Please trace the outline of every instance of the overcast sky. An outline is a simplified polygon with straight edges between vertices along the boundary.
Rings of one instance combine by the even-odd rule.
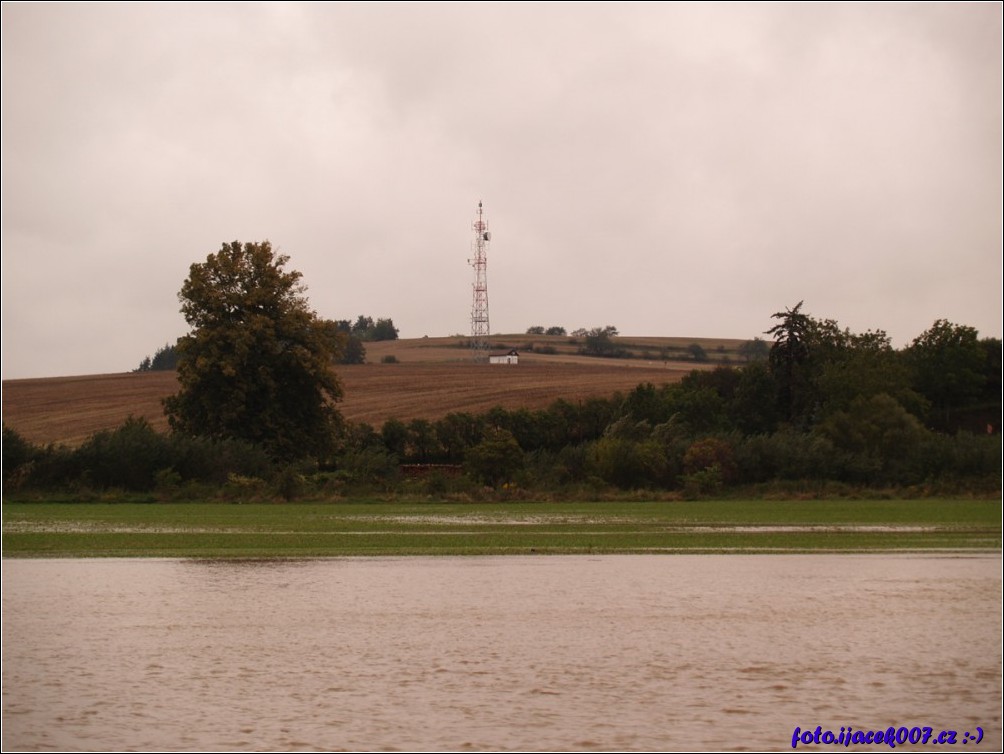
[[[230,241],[271,241],[303,275],[312,307],[322,318],[391,317],[403,338],[470,333],[472,222],[480,199],[492,231],[488,271],[491,332],[524,332],[528,326],[617,326],[622,334],[754,338],[775,324],[769,315],[804,300],[803,311],[859,332],[883,328],[901,348],[940,318],[975,327],[984,338],[1002,335],[1002,4],[419,4],[6,4],[2,5],[2,370],[4,378],[122,372],[187,331],[176,296],[191,266]]]

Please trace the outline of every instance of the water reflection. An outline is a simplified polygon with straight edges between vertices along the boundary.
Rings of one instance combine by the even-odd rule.
[[[466,749],[569,750],[789,749],[793,729],[930,725],[962,731],[979,724],[986,733],[980,749],[993,750],[1001,745],[1001,558],[997,557],[746,555],[291,560],[3,560],[3,749]]]

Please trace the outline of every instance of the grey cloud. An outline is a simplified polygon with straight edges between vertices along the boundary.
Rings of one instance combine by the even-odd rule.
[[[392,316],[405,337],[463,332],[470,324],[469,222],[478,200],[484,200],[495,235],[488,270],[493,329],[510,331],[541,323],[578,327],[614,323],[625,333],[754,337],[770,326],[769,314],[805,298],[807,310],[857,330],[884,327],[901,346],[941,317],[1001,335],[1001,10],[999,5],[436,4],[408,5],[286,3],[274,5],[3,5],[3,377],[127,370],[185,329],[175,297],[189,267],[227,240],[271,239],[304,274],[313,306],[326,317]]]

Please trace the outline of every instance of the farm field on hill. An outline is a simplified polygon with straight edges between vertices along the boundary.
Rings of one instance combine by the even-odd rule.
[[[679,381],[691,368],[654,366],[632,368],[621,365],[552,363],[526,360],[522,356],[519,366],[492,366],[469,363],[414,363],[363,365],[339,368],[346,396],[341,409],[345,418],[378,426],[390,417],[436,419],[452,412],[482,412],[497,405],[510,409],[519,408],[542,409],[561,397],[572,402],[592,397],[606,397],[617,391],[629,391],[642,382],[657,384]]]
[[[720,363],[724,361],[741,364],[744,360],[739,351],[745,340],[700,338],[615,336],[611,338],[611,346],[628,354],[630,358],[598,359],[594,356],[580,354],[583,338],[521,334],[492,336],[492,353],[503,353],[512,348],[518,350],[521,360],[537,361],[542,359],[549,363],[602,364],[638,367],[668,364],[693,368],[695,362],[689,361],[689,349],[696,345],[706,352],[709,362]],[[466,335],[373,342],[366,343],[367,362],[378,363],[386,356],[393,356],[403,362],[470,361],[470,351],[462,345],[467,342]]]
[[[699,365],[685,362],[636,359],[598,359],[562,352],[547,355],[522,351],[519,366],[491,366],[471,363],[469,351],[456,347],[457,337],[367,343],[367,364],[336,367],[344,389],[344,400],[338,405],[346,420],[380,426],[387,418],[435,420],[451,412],[480,412],[494,407],[542,409],[559,398],[572,401],[608,396],[617,391],[629,391],[641,382],[663,383],[675,382]],[[178,390],[175,372],[145,372],[4,381],[2,398],[4,423],[33,443],[79,445],[95,432],[116,427],[131,415],[144,418],[159,430],[168,428],[160,400]],[[500,342],[518,346],[527,336],[499,336]],[[394,355],[401,363],[379,364],[385,355]],[[733,341],[704,341],[710,353],[717,342],[731,345]]]

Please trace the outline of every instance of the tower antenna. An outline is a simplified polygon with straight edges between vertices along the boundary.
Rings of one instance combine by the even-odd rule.
[[[475,362],[488,362],[490,333],[487,287],[487,250],[491,237],[487,222],[484,218],[482,201],[479,201],[476,218],[471,225],[475,235],[472,247],[474,258],[467,261],[475,268],[475,279],[473,285],[473,300],[471,314],[471,348]]]

